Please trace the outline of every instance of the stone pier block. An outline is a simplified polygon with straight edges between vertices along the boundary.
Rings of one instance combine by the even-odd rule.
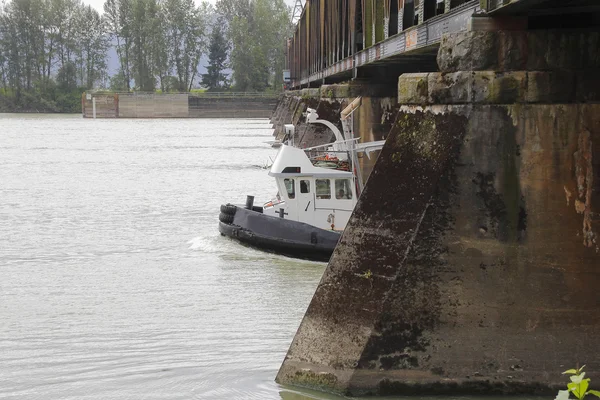
[[[429,73],[407,73],[402,75],[401,75],[398,81],[398,102],[401,104],[426,104],[428,101],[428,79]]]
[[[600,101],[600,73],[597,71],[593,71],[584,71],[581,73],[577,74],[577,90],[576,88],[577,96],[577,101],[584,102],[589,102]]]
[[[350,83],[332,84],[322,85],[319,90],[319,96],[323,99],[352,99],[360,96],[365,97],[394,97],[394,88],[384,84],[375,84],[359,80],[355,80]]]
[[[521,103],[525,101],[527,86],[526,72],[521,71],[509,72],[477,71],[473,73],[473,82],[472,86],[473,90],[473,102],[481,104],[500,104]]]
[[[330,99],[336,98],[340,99],[343,98],[347,98],[351,97],[351,88],[349,84],[332,84],[330,85],[322,85],[320,88],[320,94],[321,98]]]
[[[473,81],[471,72],[465,72],[461,71],[452,73],[430,73],[428,76],[428,102],[431,104],[443,104],[447,103],[460,104],[467,103],[472,100],[472,85]]]
[[[540,71],[570,69],[589,69],[600,68],[600,32],[538,31],[477,31],[443,35],[437,59],[440,72],[475,71],[491,70],[496,71]]]
[[[482,104],[562,103],[589,102],[595,102],[600,101],[600,74],[589,71],[578,73],[566,70],[555,71],[509,71],[505,72],[489,71],[468,71],[452,73],[432,73],[404,74],[399,77],[398,86],[398,103],[405,104],[423,105],[430,104],[463,104],[467,103]]]
[[[306,88],[300,90],[301,96],[301,97],[308,98],[319,98],[320,96],[320,89],[318,88]]]
[[[527,101],[531,103],[557,103],[555,102],[569,103],[575,101],[576,95],[576,85],[575,76],[572,72],[566,71],[554,71],[546,72],[532,71],[527,73],[528,78],[527,87]]]

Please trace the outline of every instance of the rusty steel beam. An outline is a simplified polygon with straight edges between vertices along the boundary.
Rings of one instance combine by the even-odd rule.
[[[291,42],[294,49],[288,52],[288,63],[291,73],[291,87],[295,88],[321,84],[326,79],[346,76],[350,73],[355,74],[357,68],[393,60],[404,55],[418,54],[427,48],[434,46],[440,42],[442,34],[465,31],[473,14],[480,11],[479,0],[468,1],[442,14],[431,17],[420,24],[403,29],[403,14],[406,7],[414,7],[414,3],[403,0],[367,0],[308,0]],[[397,1],[398,7],[397,29],[399,33],[392,36],[387,35],[391,18],[391,1]],[[422,15],[424,0],[419,7]],[[419,19],[425,18],[420,14]]]

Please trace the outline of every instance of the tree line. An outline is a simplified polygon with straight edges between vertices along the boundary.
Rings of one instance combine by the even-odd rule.
[[[286,37],[290,34],[289,11],[283,0],[219,0],[214,7],[206,2],[196,5],[193,0],[106,0],[101,13],[79,0],[9,0],[0,4],[0,111],[79,111],[82,91],[93,89],[107,89],[119,91],[141,91],[186,92],[199,85],[212,90],[264,91],[269,89],[277,90],[281,87]],[[115,51],[119,68],[108,76],[108,51]],[[205,53],[208,57],[205,74],[199,75],[200,61]]]

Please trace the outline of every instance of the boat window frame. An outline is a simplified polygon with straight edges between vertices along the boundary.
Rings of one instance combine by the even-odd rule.
[[[300,192],[302,194],[309,194],[311,193],[310,186],[311,183],[309,179],[301,179],[299,180]],[[306,182],[306,191],[303,191],[303,187],[301,183]]]
[[[317,199],[322,200],[329,200],[332,198],[331,193],[331,179],[329,178],[322,178],[318,179],[315,179],[315,194]],[[319,194],[319,184],[318,186],[319,181],[325,181],[327,182],[327,186],[329,193],[330,194],[326,195]]]
[[[293,178],[284,178],[283,183],[286,195],[288,199],[295,199],[295,179]],[[291,181],[291,186],[288,187],[286,181]],[[290,187],[292,192],[290,194]]]
[[[339,179],[336,178],[334,183],[335,191],[335,198],[338,200],[352,200],[353,196],[352,189],[352,184],[351,180],[347,178],[343,178]],[[339,190],[343,190],[345,194],[343,197],[338,196]],[[338,182],[339,182],[345,187],[338,187]]]

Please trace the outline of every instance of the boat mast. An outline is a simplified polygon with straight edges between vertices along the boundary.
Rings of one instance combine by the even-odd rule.
[[[354,139],[354,130],[353,132],[354,121],[353,114],[355,110],[359,108],[362,102],[362,98],[357,96],[341,113],[341,121],[345,137],[349,139]],[[351,141],[349,150],[352,166],[354,170],[353,172],[357,180],[358,188],[357,198],[363,190],[363,184],[362,175],[358,159],[355,141]]]
[[[330,122],[326,120],[320,119],[315,109],[309,108],[308,107],[306,117],[306,123],[317,123],[322,124],[329,128],[334,134],[336,140],[333,144],[334,151],[339,152],[348,151],[348,148],[345,144],[345,140],[344,136],[335,125]]]
[[[357,96],[341,113],[341,121],[344,134],[333,124],[326,120],[319,119],[315,109],[307,108],[306,123],[319,123],[325,125],[334,133],[336,140],[332,145],[335,152],[346,152],[352,167],[352,171],[357,183],[357,197],[362,191],[364,186],[361,169],[359,164],[357,153],[360,151],[365,153],[369,158],[369,153],[374,150],[380,150],[383,146],[386,140],[365,143],[361,144],[356,144],[360,137],[356,138],[354,136],[353,127],[354,123],[353,114],[362,104],[362,98]]]

